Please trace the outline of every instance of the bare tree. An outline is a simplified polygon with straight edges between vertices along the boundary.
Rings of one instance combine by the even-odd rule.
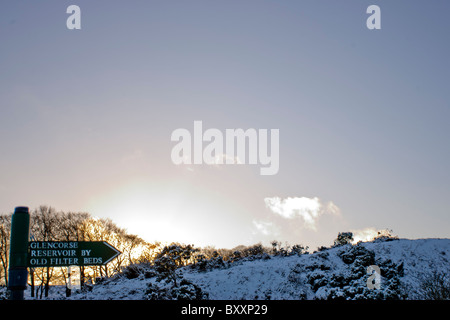
[[[57,240],[59,226],[56,211],[54,208],[48,206],[42,205],[37,209],[33,210],[31,214],[30,229],[31,234],[35,240],[42,241],[53,241]],[[53,275],[53,270],[49,267],[44,267],[39,274],[39,279],[42,281],[39,287],[41,291],[41,297],[42,295],[42,285],[44,288],[45,297],[48,297],[49,287],[51,279]],[[31,286],[32,292],[32,296],[34,296],[34,284],[35,274],[36,268],[31,271],[32,275],[30,275],[32,282]]]
[[[157,255],[162,249],[161,243],[157,242],[153,243],[148,243],[146,242],[140,246],[139,256],[138,257],[135,261],[137,262],[135,263],[149,263],[153,262]]]
[[[74,212],[70,212],[66,213],[61,211],[56,214],[56,218],[58,222],[58,240],[63,241],[81,241],[85,238],[83,234],[82,235],[83,229],[79,227],[87,220],[90,218],[89,213],[82,212],[80,213]],[[71,288],[68,282],[69,281],[68,268],[62,267],[60,271],[62,280],[66,286],[66,296],[71,296]]]
[[[6,215],[0,215],[0,276],[4,279],[5,287],[8,283],[8,272],[7,272],[9,260],[9,242],[10,238],[11,218],[11,214]]]

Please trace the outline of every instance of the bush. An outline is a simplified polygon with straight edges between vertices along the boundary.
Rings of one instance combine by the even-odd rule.
[[[148,284],[145,294],[145,298],[149,300],[204,300],[208,299],[208,294],[202,291],[201,288],[189,281],[183,278],[178,286],[174,283],[173,285],[165,285],[161,286],[151,283]]]
[[[237,261],[238,261],[243,258],[242,252],[239,250],[235,250],[230,256],[228,261],[231,263]]]
[[[212,258],[208,259],[202,254],[196,256],[195,258],[196,262],[191,266],[191,268],[200,272],[204,272],[213,270],[214,269],[222,269],[227,267],[227,263],[224,261],[223,257],[216,252],[214,252],[218,254],[214,254]]]
[[[245,248],[242,252],[243,256],[246,257],[257,258],[255,259],[262,258],[266,253],[266,252],[261,244],[255,244],[255,245]]]
[[[160,281],[164,279],[168,282],[172,281],[176,284],[177,277],[176,270],[180,267],[184,266],[188,263],[192,256],[194,252],[199,251],[191,245],[186,245],[173,244],[164,247],[161,252],[159,252],[154,261],[154,266],[155,270],[158,274],[157,280]]]
[[[296,264],[291,270],[288,276],[288,281],[289,281],[296,284],[302,284],[302,274],[306,273],[305,272],[305,270],[301,264]]]
[[[279,242],[275,240],[271,242],[272,248],[272,254],[275,256],[279,256],[286,257],[296,255],[300,256],[301,255],[307,253],[307,251],[309,247],[308,246],[304,247],[303,245],[297,244],[296,244],[291,247],[287,244],[286,243],[286,247],[282,247],[280,242]]]
[[[312,290],[315,292],[321,287],[327,285],[328,281],[329,281],[326,272],[325,272],[321,270],[316,270],[309,272],[306,277],[306,279],[307,283],[311,285]]]
[[[145,279],[157,276],[157,273],[152,266],[148,263],[140,263],[138,264],[133,264],[129,265],[124,268],[123,269],[121,274],[127,278],[128,279],[134,279],[140,277],[142,274]]]
[[[317,248],[317,252],[322,252],[327,250],[330,248],[323,246],[321,246]]]
[[[450,300],[450,280],[448,275],[442,272],[435,272],[425,276],[422,280],[420,284],[418,292],[419,294],[419,299],[430,300]]]
[[[132,264],[127,266],[122,270],[122,274],[128,279],[133,279],[138,278],[141,273],[142,273],[142,269],[140,265],[134,264]]]
[[[172,288],[173,294],[172,292],[172,296],[176,297],[177,300],[204,300],[208,299],[208,294],[203,292],[200,287],[199,287],[188,280],[184,279],[180,281],[180,285],[181,286]]]
[[[351,244],[353,240],[353,233],[351,232],[340,232],[334,242],[334,247],[339,246],[345,245],[347,244]]]
[[[358,244],[358,245],[351,247],[347,250],[343,250],[338,253],[344,263],[349,264],[355,263],[359,266],[368,266],[374,264],[375,258],[375,254],[373,251],[366,249],[363,245]]]
[[[377,236],[374,237],[373,241],[376,242],[385,242],[389,241],[398,240],[398,236],[393,235],[393,230],[391,229],[385,229],[377,232]]]
[[[267,253],[271,251],[269,249],[264,247],[260,244],[255,244],[255,245],[244,247],[238,250],[236,250],[230,255],[228,260],[226,261],[233,262],[247,260],[247,261],[251,261],[259,259],[270,259],[270,255]]]

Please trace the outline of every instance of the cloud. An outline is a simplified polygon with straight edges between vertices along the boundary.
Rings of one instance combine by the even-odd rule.
[[[283,199],[279,197],[268,197],[264,199],[267,208],[269,208],[273,213],[277,214],[286,219],[293,219],[298,217],[302,219],[304,223],[304,227],[316,231],[317,229],[317,222],[320,216],[325,214],[340,215],[340,210],[334,203],[330,202],[324,206],[317,197],[312,198],[304,197],[290,197]]]
[[[274,224],[271,222],[262,221],[252,220],[253,224],[257,230],[259,232],[267,236],[267,235],[271,235],[278,234],[274,229]]]

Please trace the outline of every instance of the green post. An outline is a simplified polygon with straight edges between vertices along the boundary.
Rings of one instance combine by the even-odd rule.
[[[28,241],[29,243],[29,225],[30,217],[28,207],[16,207],[13,215],[12,216],[11,226],[10,245],[9,270],[8,279],[8,289],[12,292],[10,296],[11,300],[23,300],[26,287],[28,274],[27,269]]]

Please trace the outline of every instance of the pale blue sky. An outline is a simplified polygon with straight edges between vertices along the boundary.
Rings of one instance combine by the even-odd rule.
[[[448,76],[450,70],[449,1],[433,1],[236,1],[4,1],[0,6],[0,212],[10,212],[18,205],[38,206],[45,203],[61,210],[88,211],[94,215],[111,218],[120,225],[148,240],[174,240],[202,245],[231,246],[275,239],[314,246],[329,244],[339,231],[373,228],[391,228],[401,237],[450,237],[450,145],[450,92]],[[171,163],[171,132],[178,128],[193,129],[193,120],[202,120],[205,128],[280,129],[280,172],[274,176],[259,176],[259,166],[177,167]],[[315,230],[306,229],[300,218],[284,219],[265,207],[264,197],[319,197],[323,205],[332,202],[340,209],[340,216],[322,214]],[[382,30],[366,29],[366,8],[372,4],[380,5]],[[81,7],[81,30],[68,30],[66,9],[71,3]],[[270,226],[265,233],[256,227],[260,223]]]

